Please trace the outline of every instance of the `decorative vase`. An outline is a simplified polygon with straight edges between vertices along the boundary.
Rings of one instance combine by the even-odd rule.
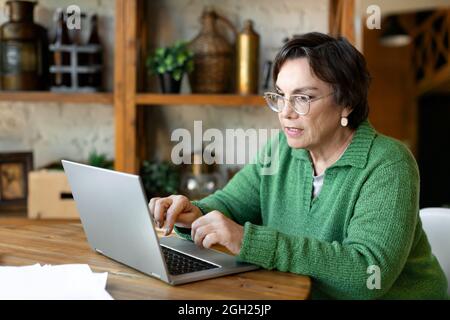
[[[253,22],[250,20],[246,20],[242,31],[238,34],[236,48],[237,55],[236,62],[236,93],[245,95],[250,94],[258,94],[259,76],[258,72],[259,66],[259,35],[253,28]]]
[[[177,80],[173,78],[171,73],[165,73],[163,74],[159,74],[159,79],[161,90],[164,93],[180,93],[181,85],[181,80],[183,79]]]
[[[6,5],[9,10],[9,21],[3,24],[0,28],[1,47],[0,58],[0,64],[1,82],[2,90],[41,90],[46,89],[48,70],[48,47],[47,30],[33,21],[33,12],[36,2],[28,1],[7,1]]]
[[[230,44],[220,32],[216,22],[222,21],[233,33],[236,37],[236,30],[229,20],[224,17],[217,14],[214,10],[208,8],[204,10],[201,18],[202,28],[199,34],[189,43],[188,47],[194,54],[194,70],[189,76],[190,83],[193,93],[224,93],[230,91],[234,74],[231,72],[234,58],[234,45]]]

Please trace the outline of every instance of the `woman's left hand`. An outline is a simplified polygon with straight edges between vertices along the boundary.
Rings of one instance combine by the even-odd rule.
[[[237,256],[240,252],[244,231],[244,227],[238,224],[224,215],[220,211],[215,210],[195,220],[192,224],[191,236],[194,242],[200,247],[209,248],[215,244],[219,244],[227,248],[232,253]]]

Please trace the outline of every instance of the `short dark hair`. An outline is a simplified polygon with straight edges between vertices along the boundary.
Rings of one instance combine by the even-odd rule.
[[[350,107],[352,111],[348,118],[349,122],[349,127],[356,129],[360,123],[367,119],[369,113],[368,94],[371,78],[369,74],[364,56],[351,44],[343,37],[334,38],[325,34],[317,32],[311,32],[294,37],[285,43],[276,56],[274,61],[273,76],[273,80],[275,85],[280,70],[283,64],[288,60],[304,57],[308,59],[312,71],[318,78],[332,86],[335,93],[334,98],[337,104]]]

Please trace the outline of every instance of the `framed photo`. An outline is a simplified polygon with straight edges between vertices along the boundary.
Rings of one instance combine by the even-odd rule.
[[[0,211],[4,212],[7,211],[19,211],[26,210],[27,206],[28,188],[28,174],[33,168],[33,157],[31,152],[21,152],[19,153],[0,153]]]

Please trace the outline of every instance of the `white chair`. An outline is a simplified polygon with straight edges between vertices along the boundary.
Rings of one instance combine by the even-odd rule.
[[[450,282],[450,208],[425,208],[420,210],[420,215],[423,227],[431,246],[433,254],[435,255],[446,275],[448,282]],[[450,284],[447,290],[450,296]]]

